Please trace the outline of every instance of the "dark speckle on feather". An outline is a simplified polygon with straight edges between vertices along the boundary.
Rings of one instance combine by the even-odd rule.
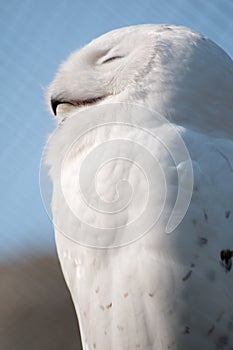
[[[225,271],[228,272],[230,271],[232,267],[232,263],[233,251],[229,249],[225,249],[221,251],[220,254],[221,261],[224,267],[225,267]]]
[[[190,332],[190,327],[188,326],[186,326],[183,332],[183,334],[189,334]]]
[[[190,270],[182,279],[183,281],[187,281],[190,277],[192,273],[192,270]]]
[[[193,225],[196,226],[197,222],[198,221],[194,218],[192,221]]]
[[[209,329],[208,331],[208,335],[211,335],[214,331],[215,327],[214,323]]]
[[[230,217],[231,211],[229,210],[225,212],[225,218],[229,219],[228,218]]]
[[[208,243],[208,239],[204,237],[198,237],[198,244],[201,248],[202,247]]]
[[[208,221],[208,216],[206,210],[204,208],[203,214],[204,212],[204,217],[205,221]]]
[[[117,327],[119,331],[123,331],[124,329],[124,327],[120,325],[117,325]]]

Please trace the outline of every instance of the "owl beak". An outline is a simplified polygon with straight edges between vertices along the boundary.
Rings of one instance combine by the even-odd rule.
[[[54,114],[56,117],[57,111],[57,106],[62,103],[60,100],[54,99],[52,98],[50,102],[51,103],[51,107]]]

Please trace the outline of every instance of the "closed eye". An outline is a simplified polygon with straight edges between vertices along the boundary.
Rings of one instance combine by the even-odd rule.
[[[114,60],[119,59],[124,57],[122,56],[114,56],[112,57],[111,57],[102,62],[102,64],[108,63]]]

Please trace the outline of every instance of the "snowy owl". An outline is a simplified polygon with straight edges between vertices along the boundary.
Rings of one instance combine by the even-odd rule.
[[[169,25],[140,25],[114,30],[101,36],[71,55],[60,67],[48,90],[48,97],[57,120],[57,128],[49,139],[46,149],[46,161],[49,166],[53,187],[51,208],[58,254],[66,282],[70,290],[79,321],[83,350],[158,350],[173,349],[180,350],[233,349],[233,160],[233,64],[231,58],[220,48],[204,36],[184,27]]]

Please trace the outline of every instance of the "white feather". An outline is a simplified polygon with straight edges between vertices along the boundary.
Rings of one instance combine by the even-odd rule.
[[[233,269],[227,272],[220,260],[220,252],[225,249],[233,249],[232,231],[233,223],[233,98],[233,61],[215,44],[203,36],[183,27],[160,25],[143,25],[119,29],[106,34],[71,55],[61,67],[49,89],[49,98],[58,101],[57,110],[59,125],[48,143],[47,158],[54,187],[52,207],[58,253],[65,279],[70,290],[78,316],[84,349],[118,350],[211,349],[229,349],[233,347]],[[183,138],[192,162],[194,181],[191,203],[182,221],[171,234],[166,234],[166,227],[176,200],[180,185],[184,199],[189,196],[190,164],[179,137]],[[144,209],[150,214],[142,218],[142,223],[133,225],[133,220],[141,215]],[[105,213],[109,205],[115,212],[119,204],[125,209],[111,215]],[[159,217],[154,226],[147,230],[148,222],[152,217]],[[82,190],[86,195],[89,203],[83,204]],[[168,151],[178,156],[175,163]],[[166,184],[166,198],[164,199],[164,180]],[[165,173],[163,179],[158,163]],[[112,157],[115,161],[104,163]],[[158,216],[163,203],[162,215]],[[90,205],[102,210],[93,210]],[[81,102],[91,100],[87,105]],[[132,162],[126,161],[126,154]],[[177,181],[177,171],[181,175]],[[98,96],[103,99],[94,101]],[[156,159],[155,165],[150,161]],[[150,205],[146,206],[148,197]]]

